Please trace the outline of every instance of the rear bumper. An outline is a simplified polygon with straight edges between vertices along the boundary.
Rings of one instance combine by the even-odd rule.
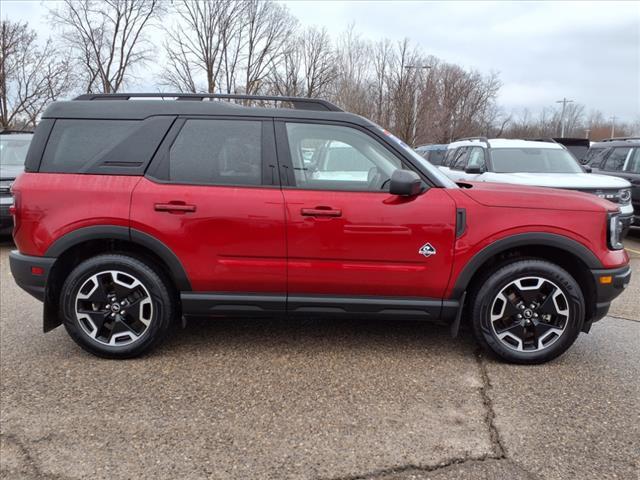
[[[45,257],[37,257],[24,255],[15,250],[9,254],[10,268],[14,279],[19,286],[40,301],[44,301],[45,297],[45,289],[47,280],[52,267],[56,260],[55,258]]]
[[[623,292],[630,282],[631,274],[631,267],[629,265],[615,269],[593,270],[591,272],[594,278],[596,288],[595,309],[593,317],[590,321],[593,322],[602,319],[608,312],[611,302]],[[611,277],[610,283],[600,283],[603,277]]]

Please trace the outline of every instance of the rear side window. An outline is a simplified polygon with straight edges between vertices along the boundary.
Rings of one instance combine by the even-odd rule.
[[[239,185],[256,186],[262,184],[262,121],[191,119],[186,121],[169,152],[169,182],[214,185]]]
[[[615,148],[607,158],[604,165],[604,169],[608,171],[620,171],[622,170],[630,150],[630,148],[626,148]]]
[[[93,164],[105,154],[122,142],[140,122],[136,121],[106,120],[57,120],[53,128],[43,156],[40,171],[48,173],[75,173],[85,171],[87,167]]]
[[[640,174],[640,148],[634,148],[632,153],[628,159],[625,166],[624,171],[626,172]]]

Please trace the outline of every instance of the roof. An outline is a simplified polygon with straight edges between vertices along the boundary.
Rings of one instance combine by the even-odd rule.
[[[473,139],[456,141],[451,143],[448,148],[451,149],[466,146],[479,146],[485,148],[497,149],[506,148],[522,148],[555,149],[563,149],[563,146],[555,142],[535,141],[531,140],[511,139],[498,138],[496,139],[485,139],[477,138]]]
[[[282,108],[275,108],[251,106],[244,106],[219,100],[211,101],[150,100],[129,100],[112,99],[108,100],[79,100],[54,102],[44,112],[42,118],[67,119],[104,119],[141,120],[151,116],[166,115],[192,115],[196,116],[211,115],[219,115],[249,117],[290,118],[328,120],[341,120],[368,127],[376,125],[372,122],[355,114],[344,112],[309,110]]]
[[[606,148],[619,147],[640,146],[640,138],[629,138],[627,139],[610,139],[602,141],[592,143],[590,148]]]
[[[446,144],[427,144],[429,145],[424,145],[416,147],[415,150],[420,152],[421,151],[446,150],[448,145]]]

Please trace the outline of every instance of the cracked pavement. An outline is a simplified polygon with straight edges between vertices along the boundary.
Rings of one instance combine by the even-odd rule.
[[[0,478],[13,479],[175,479],[417,479],[637,479],[639,474],[640,424],[637,402],[640,397],[640,277],[634,275],[630,289],[615,302],[609,317],[595,325],[590,335],[581,335],[572,350],[552,363],[533,367],[506,365],[479,351],[467,331],[459,339],[450,339],[446,328],[414,322],[340,321],[192,321],[152,354],[140,359],[119,362],[98,359],[77,348],[61,328],[47,335],[41,334],[41,304],[15,286],[8,271],[8,242],[0,246]],[[640,255],[633,254],[633,270],[640,273]],[[640,241],[630,240],[630,248],[640,251]]]

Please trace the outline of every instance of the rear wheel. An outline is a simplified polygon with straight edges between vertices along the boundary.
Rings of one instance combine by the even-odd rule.
[[[64,324],[70,336],[84,349],[96,355],[111,358],[130,358],[148,351],[163,339],[174,315],[175,303],[169,287],[160,274],[142,261],[129,255],[100,255],[83,262],[70,273],[62,288],[61,307]]]
[[[572,345],[583,327],[585,309],[583,294],[575,279],[566,271],[553,263],[541,260],[516,260],[490,273],[471,299],[471,309],[474,334],[481,345],[508,362],[531,364],[546,362],[560,355]]]

